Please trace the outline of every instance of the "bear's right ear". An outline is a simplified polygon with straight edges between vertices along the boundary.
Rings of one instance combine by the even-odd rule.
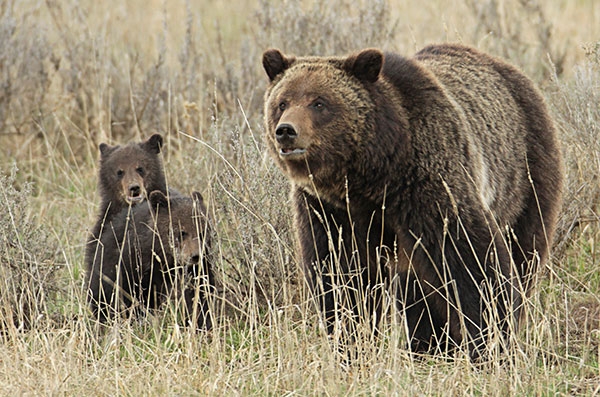
[[[199,203],[203,205],[204,204],[204,200],[202,195],[201,193],[197,191],[193,191],[191,195],[193,200],[198,202]]]
[[[143,143],[143,145],[147,151],[158,154],[161,150],[163,143],[163,139],[161,135],[159,134],[153,134],[147,141]]]
[[[201,193],[197,191],[193,191],[191,195],[194,202],[195,202],[198,209],[202,214],[206,215],[207,211],[206,206],[204,202],[204,199]]]
[[[291,64],[295,61],[294,57],[287,58],[277,49],[269,49],[263,53],[263,58],[262,60],[263,66],[271,82],[274,80],[276,76],[282,73],[291,66]]]
[[[109,146],[109,145],[105,143],[101,143],[99,146],[100,154],[101,154],[101,158],[104,158],[108,156],[116,147],[117,146]]]
[[[155,212],[157,208],[168,208],[169,202],[168,198],[167,197],[164,193],[159,190],[155,190],[150,193],[149,200],[150,205],[152,212]]]
[[[345,61],[343,67],[346,71],[357,78],[361,81],[365,81],[373,83],[378,79],[383,63],[383,53],[377,49],[365,49],[356,55],[348,57]]]

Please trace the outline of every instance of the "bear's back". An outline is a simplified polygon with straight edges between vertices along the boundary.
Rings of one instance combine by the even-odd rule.
[[[518,216],[523,206],[524,191],[527,187],[526,160],[527,115],[513,96],[509,82],[496,69],[496,60],[472,49],[458,45],[446,44],[426,47],[409,60],[392,54],[386,54],[386,62],[392,57],[386,72],[394,85],[402,84],[401,95],[412,98],[408,107],[412,120],[432,119],[436,122],[421,121],[440,129],[440,120],[446,119],[446,125],[455,125],[458,136],[444,136],[448,131],[435,130],[423,132],[422,128],[418,129],[423,136],[413,138],[417,145],[427,145],[433,139],[446,139],[459,141],[457,145],[445,145],[461,153],[448,153],[448,162],[460,162],[449,166],[449,175],[446,180],[451,189],[461,195],[475,187],[479,201],[504,223],[512,223]],[[465,179],[453,180],[458,174],[455,167],[450,170],[450,166],[462,168],[468,172]],[[401,71],[389,69],[400,66]]]

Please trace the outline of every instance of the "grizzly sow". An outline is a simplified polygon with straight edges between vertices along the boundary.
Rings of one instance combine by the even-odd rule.
[[[382,297],[387,288],[394,292],[398,309],[404,314],[410,347],[414,352],[442,352],[462,347],[476,357],[490,347],[494,335],[506,336],[517,325],[523,299],[531,287],[536,268],[548,259],[561,199],[563,178],[560,152],[554,127],[540,93],[520,71],[502,61],[463,45],[443,44],[426,47],[411,58],[370,48],[346,57],[289,57],[274,48],[263,53],[263,65],[271,82],[265,94],[266,143],[271,154],[292,183],[296,227],[304,273],[323,311],[329,332],[351,329],[360,317],[376,328],[382,313]]]
[[[195,327],[210,328],[212,324],[208,308],[208,295],[215,282],[210,260],[210,227],[204,202],[200,193],[194,192],[190,198],[180,195],[167,197],[163,192],[157,190],[151,193],[148,200],[138,206],[125,208],[122,213],[116,215],[111,223],[103,227],[95,253],[87,258],[88,300],[94,315],[102,322],[119,316],[142,313],[146,310],[158,308],[168,296],[173,296],[177,303],[182,302],[185,322]]]

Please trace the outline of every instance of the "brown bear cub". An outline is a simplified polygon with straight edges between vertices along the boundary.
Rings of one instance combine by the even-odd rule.
[[[174,296],[178,305],[183,300],[186,322],[199,328],[210,328],[212,324],[208,307],[208,294],[215,281],[210,262],[210,228],[203,199],[200,193],[194,192],[190,198],[179,195],[168,197],[161,191],[153,191],[147,201],[133,208],[127,208],[101,231],[97,252],[86,262],[88,279],[88,300],[94,314],[102,322],[123,315],[135,314],[159,307],[168,296]]]
[[[531,288],[536,268],[548,259],[561,199],[563,175],[556,133],[541,95],[520,71],[500,60],[461,45],[445,44],[426,47],[411,58],[370,48],[346,57],[289,57],[274,48],[263,53],[263,65],[271,82],[265,95],[266,142],[271,155],[291,181],[296,226],[304,272],[323,311],[329,333],[338,329],[351,332],[356,319],[363,318],[375,328],[382,313],[382,297],[388,287],[394,292],[398,309],[404,314],[411,350],[418,352],[444,352],[463,347],[475,357],[493,347],[494,335],[506,336],[517,327],[523,298]]]
[[[160,154],[164,140],[160,134],[155,134],[143,142],[134,142],[123,146],[119,145],[111,146],[103,142],[99,146],[100,156],[98,178],[98,187],[100,198],[100,210],[87,242],[85,256],[85,263],[93,261],[97,251],[100,236],[104,228],[108,228],[115,217],[120,216],[127,216],[125,209],[145,201],[149,192],[157,190],[167,194],[166,181]]]
[[[164,171],[160,154],[163,143],[162,135],[154,134],[147,140],[140,143],[136,142],[123,146],[110,146],[104,142],[99,145],[100,154],[99,173],[99,181],[98,185],[101,199],[100,214],[97,227],[101,227],[102,223],[109,223],[114,216],[130,205],[135,205],[144,201],[150,192],[157,190],[167,193]],[[94,231],[98,231],[95,226]]]

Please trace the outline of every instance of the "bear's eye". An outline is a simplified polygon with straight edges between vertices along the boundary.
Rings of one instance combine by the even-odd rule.
[[[180,233],[181,241],[185,240],[188,236],[188,233],[185,231],[181,231]]]
[[[326,106],[324,101],[320,99],[317,99],[312,103],[312,107],[315,109],[320,111],[325,109]]]
[[[143,167],[138,167],[137,169],[136,167],[136,171],[140,176],[144,176],[145,171]]]
[[[175,245],[175,246],[179,246],[181,244],[182,240],[182,234],[179,230],[175,229],[173,231],[173,237]]]
[[[281,111],[284,111],[285,110],[287,106],[285,102],[281,102],[278,107],[279,107],[280,112]]]
[[[122,169],[118,169],[116,174],[118,178],[122,178],[124,174],[124,171]]]

